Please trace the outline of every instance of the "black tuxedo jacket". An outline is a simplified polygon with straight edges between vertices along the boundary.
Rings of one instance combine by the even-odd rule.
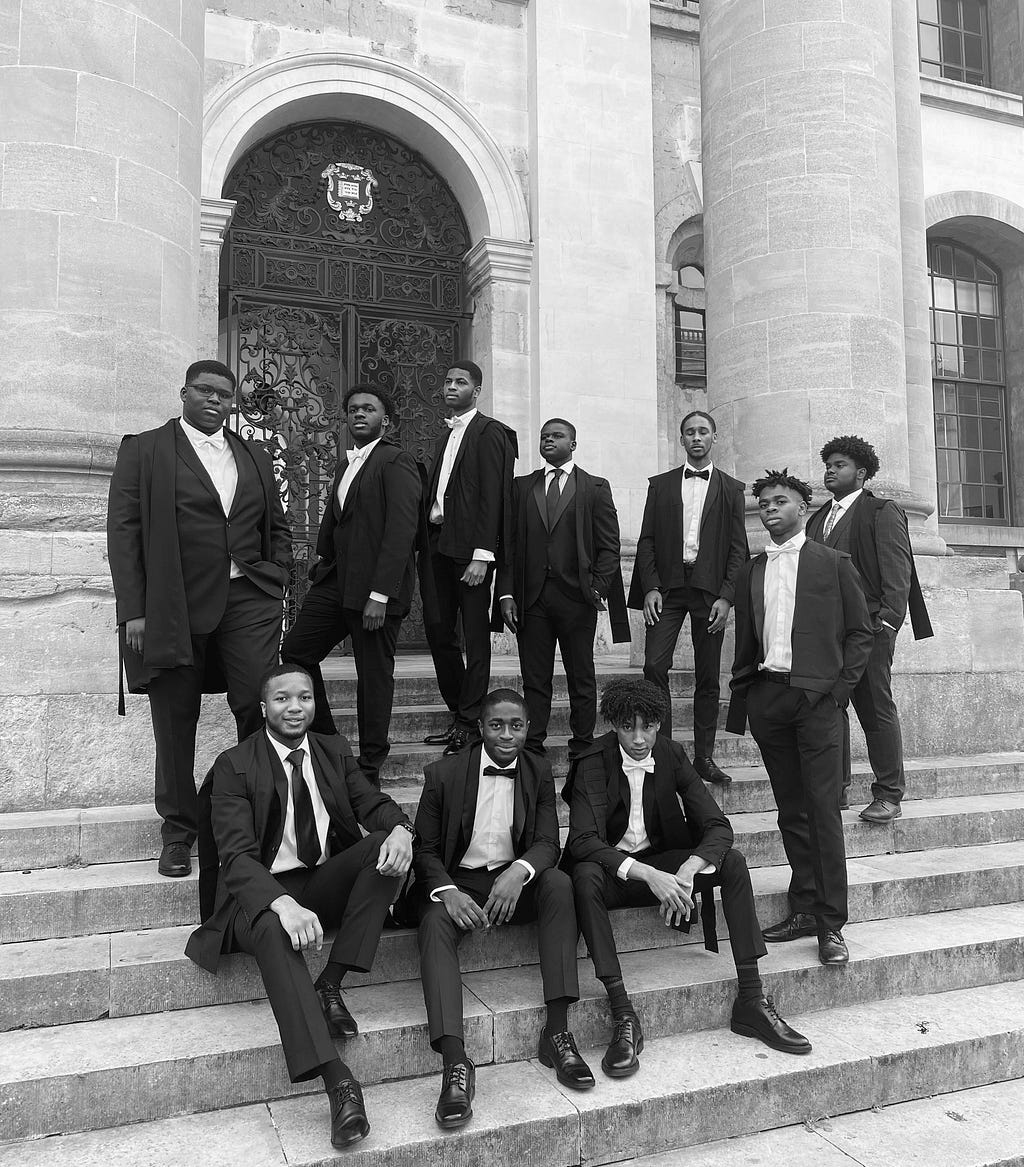
[[[108,556],[116,601],[116,618],[122,634],[125,621],[145,616],[146,630],[143,656],[124,648],[124,659],[130,690],[143,693],[154,671],[192,663],[191,635],[212,631],[222,617],[227,600],[231,558],[252,582],[274,599],[282,599],[292,563],[291,540],[269,458],[262,449],[226,431],[239,476],[230,516],[225,516],[216,488],[175,418],[159,428],[123,438],[110,484],[107,523]]]
[[[808,539],[799,551],[792,637],[791,687],[802,688],[813,705],[828,693],[844,708],[867,663],[875,639],[860,580],[849,556]],[[764,551],[743,567],[738,581],[735,602],[736,625],[736,647],[731,684],[732,694],[726,727],[729,732],[744,734],[746,726],[746,692],[757,679],[758,667],[764,659],[764,586],[767,557]],[[875,729],[874,724],[863,724],[865,729]]]
[[[331,493],[330,503],[321,522],[317,542],[319,561],[309,574],[313,583],[335,569],[342,607],[362,611],[372,591],[388,596],[387,614],[404,616],[409,611],[413,592],[415,565],[414,556],[421,497],[421,479],[412,455],[382,441],[372,451],[349,489],[343,509],[338,507],[338,487],[348,463],[340,460]]]
[[[221,953],[230,950],[234,919],[239,911],[251,923],[286,891],[270,871],[282,841],[289,779],[263,728],[218,756],[200,791],[199,863],[202,925],[190,935],[185,954],[212,973],[216,971]],[[370,784],[357,766],[347,740],[341,735],[323,736],[311,733],[307,735],[316,781],[330,818],[328,853],[334,854],[361,840],[360,825],[368,831],[389,831],[408,819],[392,799]]]
[[[520,615],[536,600],[544,584],[548,561],[563,578],[575,574],[575,581],[565,578],[563,582],[576,584],[584,601],[603,611],[607,602],[614,642],[629,641],[630,633],[620,566],[619,525],[609,483],[575,466],[562,489],[552,528],[548,528],[543,469],[513,479],[511,494],[512,531],[499,564],[495,596],[512,595]],[[567,529],[574,518],[575,531]]]
[[[451,874],[459,864],[472,838],[478,792],[481,745],[477,745],[428,764],[424,768],[425,780],[415,821],[418,841],[413,863],[417,883],[427,895],[452,881]],[[560,851],[554,785],[549,762],[524,752],[519,755],[515,784],[512,834],[515,857],[523,859],[539,874],[557,863]]]
[[[915,640],[930,637],[933,633],[913,558],[906,514],[895,501],[877,498],[866,488],[834,525],[826,541],[823,529],[832,505],[827,503],[812,515],[806,526],[807,538],[850,554],[860,577],[867,604],[875,629],[879,629],[883,621],[898,630],[909,612]]]
[[[651,751],[656,765],[650,781],[644,783],[644,814],[648,835],[655,850],[686,850],[718,868],[733,842],[733,831],[727,819],[694,770],[682,746],[659,734]],[[574,760],[562,796],[571,806],[567,853],[572,862],[590,861],[599,863],[609,875],[615,876],[625,857],[608,837],[608,821],[624,806],[628,813],[629,784],[623,772],[617,736],[614,731],[604,734]]]
[[[684,467],[677,468],[651,478],[642,521],[628,603],[631,608],[642,609],[645,595],[654,588],[663,591],[683,585],[684,520],[681,491]],[[744,484],[716,468],[711,473],[700,525],[699,550],[690,583],[713,599],[722,598],[733,603],[737,574],[749,555],[744,516]]]

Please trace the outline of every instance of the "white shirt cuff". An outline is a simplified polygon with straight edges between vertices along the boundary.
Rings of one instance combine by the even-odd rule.
[[[531,864],[522,859],[513,860],[527,870],[528,876],[526,883],[530,883],[535,877],[535,870]]]
[[[450,885],[444,885],[436,889],[430,893],[429,897],[432,902],[440,902],[440,893],[447,890],[456,890],[456,885],[452,884]]]
[[[389,597],[378,592],[371,591],[369,595],[370,599],[379,603],[388,604]]]
[[[499,602],[508,599],[513,599],[513,597],[510,593],[506,595],[502,595],[498,597]]]
[[[478,548],[473,551],[472,559],[490,563],[495,561],[495,556],[493,552]]]
[[[889,628],[898,633],[898,629],[887,621],[882,620],[881,622],[884,626]]]
[[[617,870],[616,874],[618,878],[624,881],[628,879],[628,873],[634,862],[633,857],[626,857]]]

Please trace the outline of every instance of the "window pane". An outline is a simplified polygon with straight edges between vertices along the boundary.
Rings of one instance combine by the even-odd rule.
[[[980,344],[979,335],[979,327],[977,317],[967,315],[959,317],[960,329],[960,342],[965,345],[977,346]]]
[[[984,490],[979,486],[969,486],[965,485],[961,487],[962,495],[962,512],[964,517],[983,518],[983,508]]]
[[[941,377],[959,377],[959,364],[958,349],[953,346],[936,346],[935,353],[935,360],[936,374]]]
[[[705,287],[704,276],[698,268],[692,265],[688,265],[680,269],[678,278],[680,286],[693,289],[702,289]]]
[[[971,385],[958,386],[957,393],[958,408],[961,415],[968,414],[973,415],[977,415],[978,411],[978,393],[977,386]]]
[[[982,317],[979,322],[979,342],[982,347],[991,348],[995,348],[999,347],[997,320],[990,318],[986,318]],[[985,290],[983,285],[981,291]]]
[[[973,255],[971,253],[958,248],[954,254],[954,260],[955,274],[958,279],[975,280],[975,263]]]
[[[933,281],[933,300],[935,308],[951,310],[955,309],[954,286],[952,280],[945,279],[936,277]]]
[[[998,277],[994,270],[983,262],[979,261],[977,265],[977,279],[982,282],[994,284],[998,283]]]
[[[970,416],[960,417],[960,432],[961,440],[960,444],[962,450],[977,450],[980,446],[980,423],[978,418]],[[976,481],[980,473],[974,477]]]
[[[961,353],[961,375],[965,378],[974,380],[978,379],[980,371],[980,354],[978,348],[964,348]]]
[[[941,68],[939,64],[922,61],[920,70],[923,75],[934,77],[941,77],[942,73]]]
[[[983,66],[983,57],[982,42],[980,37],[964,36],[964,63],[966,68],[980,71]]]
[[[961,22],[959,8],[959,0],[941,0],[940,5],[941,23],[947,26],[955,28],[959,28]]]
[[[1004,477],[1003,470],[1003,461],[1001,453],[985,453],[983,457],[984,481],[989,484],[1002,485]]]
[[[1005,489],[995,487],[987,487],[985,491],[986,509],[986,517],[1004,521],[1006,517],[1005,500]]]
[[[944,406],[946,411],[956,414],[958,407],[958,399],[955,385],[946,383],[944,386]]]
[[[998,315],[999,311],[998,288],[994,285],[979,283],[977,287],[979,310],[983,315],[994,316]]]
[[[920,47],[921,57],[934,61],[939,61],[939,29],[933,26],[922,25],[920,31]]]
[[[704,318],[702,313],[680,309],[677,312],[677,325],[684,330],[703,330],[704,324]]]
[[[941,510],[944,515],[952,517],[958,517],[962,516],[962,487],[956,484],[950,484],[946,485],[945,494],[945,508]]]
[[[953,274],[953,255],[952,248],[947,245],[939,245],[935,250],[935,270],[938,274],[948,276]]]
[[[960,479],[965,483],[978,483],[982,482],[981,467],[981,457],[980,453],[961,452],[961,468]]]
[[[955,313],[947,312],[934,312],[935,326],[935,340],[940,343],[947,344],[957,344],[957,318]]]
[[[944,454],[945,466],[944,481],[958,483],[960,480],[960,468],[959,453],[955,451],[948,451]]]
[[[938,17],[937,8],[937,0],[919,0],[919,18],[923,21],[928,21],[937,22]]]
[[[1002,383],[1002,364],[1001,355],[998,351],[985,349],[982,353],[982,368],[981,379],[988,382]]]
[[[945,76],[950,76],[951,72],[950,65],[954,69],[962,64],[962,43],[960,34],[956,31],[943,29],[941,34],[942,58]]]
[[[979,411],[982,416],[995,417],[1002,417],[1000,394],[997,390],[987,389],[981,389],[979,392]]]
[[[973,282],[957,280],[956,287],[957,309],[962,312],[977,312],[978,294],[978,286]]]
[[[977,33],[982,33],[982,17],[980,0],[962,0],[962,22],[965,30]]]
[[[981,74],[968,71],[965,75],[965,80],[967,84],[978,86],[987,86],[986,78]]]

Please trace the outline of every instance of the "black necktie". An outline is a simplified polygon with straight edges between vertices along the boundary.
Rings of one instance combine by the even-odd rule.
[[[699,478],[708,482],[709,479],[710,471],[706,469],[700,471],[696,471],[686,468],[684,471],[684,479]]]
[[[517,772],[516,766],[509,769],[503,769],[493,766],[486,766],[483,770],[483,775],[488,776],[505,777],[503,778],[514,779]]]
[[[546,509],[547,523],[549,530],[554,525],[555,515],[560,496],[559,483],[563,470],[555,469],[551,474],[546,494]]]
[[[293,804],[297,856],[301,863],[310,868],[315,867],[322,856],[311,795],[302,773],[302,766],[305,754],[304,750],[298,749],[289,753],[286,759],[291,765],[291,788]]]

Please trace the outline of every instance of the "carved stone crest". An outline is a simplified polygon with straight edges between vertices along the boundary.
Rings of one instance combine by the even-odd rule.
[[[351,163],[333,162],[322,173],[322,178],[327,179],[327,200],[330,207],[337,212],[340,219],[347,222],[362,222],[363,216],[371,210],[373,205],[373,192],[378,186],[378,182],[370,169]]]

